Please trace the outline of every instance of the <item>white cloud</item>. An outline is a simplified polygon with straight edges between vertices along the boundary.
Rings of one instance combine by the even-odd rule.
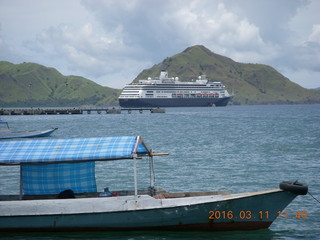
[[[309,43],[310,42],[314,42],[320,44],[320,24],[314,24],[312,27],[312,32],[308,38]],[[320,20],[319,21],[320,23]]]
[[[320,22],[318,16],[320,9],[320,1],[312,0],[274,0],[266,1],[244,0],[166,0],[160,1],[138,0],[94,0],[45,1],[3,0],[0,3],[0,59],[18,62],[30,61],[56,68],[64,74],[82,75],[103,85],[120,88],[132,81],[140,71],[162,61],[166,57],[179,53],[191,45],[201,44],[213,51],[241,62],[261,63],[268,64],[288,74],[292,80],[304,86],[311,86],[311,80],[301,80],[305,74],[306,78],[319,78],[319,68]],[[313,79],[314,88],[319,86],[318,81]]]
[[[175,5],[166,8],[170,12],[166,12],[161,19],[162,20],[156,28],[163,29],[170,33],[166,42],[170,41],[172,45],[179,45],[182,38],[184,45],[189,46],[199,44],[205,45],[213,51],[231,57],[238,61],[247,61],[251,62],[264,61],[273,58],[277,55],[277,45],[264,42],[260,34],[260,29],[254,24],[250,22],[244,17],[240,17],[234,13],[228,10],[224,3],[217,1],[192,1],[187,4],[182,4],[186,1],[181,1],[178,8],[174,8]]]
[[[26,44],[31,51],[36,51],[41,52],[50,58],[50,61],[58,64],[59,61],[64,63],[66,67],[62,67],[61,71],[68,74],[74,73],[88,77],[103,85],[119,88],[132,81],[127,74],[128,72],[132,73],[135,68],[139,66],[141,71],[142,65],[150,65],[150,62],[141,62],[131,58],[126,58],[126,53],[131,51],[128,46],[124,46],[122,39],[122,32],[120,27],[111,32],[105,34],[93,31],[93,27],[89,22],[79,28],[68,25],[60,25],[57,27],[52,27],[40,33],[35,42]],[[121,79],[112,78],[109,76],[122,76],[118,73],[123,71],[122,75],[127,77]]]
[[[138,46],[142,43],[146,43],[143,47],[145,50],[139,56],[156,60],[160,60],[158,56],[161,53],[165,53],[160,58],[162,59],[168,55],[176,54],[178,46],[182,45],[186,47],[191,45],[202,44],[214,51],[232,57],[236,56],[238,61],[248,60],[248,52],[255,52],[253,61],[262,61],[270,58],[275,55],[272,44],[264,42],[260,35],[259,29],[254,24],[249,22],[246,18],[242,18],[227,10],[224,4],[219,1],[167,1],[160,3],[155,3],[151,6],[144,1],[136,1],[132,3],[129,9],[122,6],[125,1],[120,2],[123,4],[113,4],[117,1],[108,1],[108,7],[112,6],[113,12],[112,16],[105,14],[106,7],[101,0],[98,4],[87,1],[86,4],[95,14],[106,30],[120,25],[124,28],[123,36],[125,36],[124,43]],[[119,16],[126,16],[126,18],[119,18]],[[244,54],[240,53],[244,50]]]

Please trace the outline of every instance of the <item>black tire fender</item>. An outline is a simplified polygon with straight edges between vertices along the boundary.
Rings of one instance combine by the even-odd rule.
[[[284,181],[279,184],[279,188],[285,191],[288,191],[297,195],[306,195],[308,192],[308,186],[304,184],[297,181],[293,182],[288,181]]]

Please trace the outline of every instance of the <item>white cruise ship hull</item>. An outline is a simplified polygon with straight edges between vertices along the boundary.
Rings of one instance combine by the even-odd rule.
[[[121,107],[125,108],[148,107],[197,107],[220,106],[226,106],[232,97],[233,96],[227,96],[229,97],[219,98],[148,98],[126,99],[119,99],[119,103]]]

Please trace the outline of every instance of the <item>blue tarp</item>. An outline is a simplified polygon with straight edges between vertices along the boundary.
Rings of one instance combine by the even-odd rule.
[[[75,193],[90,192],[96,192],[95,171],[95,161],[126,159],[132,159],[134,154],[140,155],[149,153],[141,138],[134,136],[126,136],[122,137],[110,137],[92,138],[70,139],[57,139],[9,141],[0,141],[0,165],[8,165],[21,164],[21,178],[22,182],[21,191],[24,195],[36,194],[57,194],[62,191],[68,189],[72,189]]]
[[[83,138],[77,139],[54,139],[36,140],[14,141],[0,141],[0,164],[24,164],[41,163],[45,164],[47,163],[70,162],[88,161],[107,160],[128,159],[133,158],[133,153],[142,154],[148,153],[148,151],[139,139],[138,148],[135,150],[136,143],[140,137],[132,136],[122,136],[120,137]]]
[[[83,162],[74,164],[70,163],[55,164],[43,165],[22,165],[21,173],[22,177],[23,187],[23,194],[26,195],[57,194],[64,190],[72,189],[74,193],[93,192],[97,191],[96,185],[95,174],[95,162]]]

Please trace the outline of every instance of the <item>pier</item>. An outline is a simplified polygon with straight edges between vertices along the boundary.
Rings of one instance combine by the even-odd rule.
[[[14,108],[10,109],[8,108],[4,108],[0,109],[0,115],[61,115],[84,114],[89,114],[93,113],[100,114],[104,113],[107,114],[121,114],[122,112],[126,112],[130,114],[135,111],[136,111],[142,114],[144,112],[148,111],[151,113],[165,113],[165,109],[159,108],[118,108],[113,107],[109,108]]]

